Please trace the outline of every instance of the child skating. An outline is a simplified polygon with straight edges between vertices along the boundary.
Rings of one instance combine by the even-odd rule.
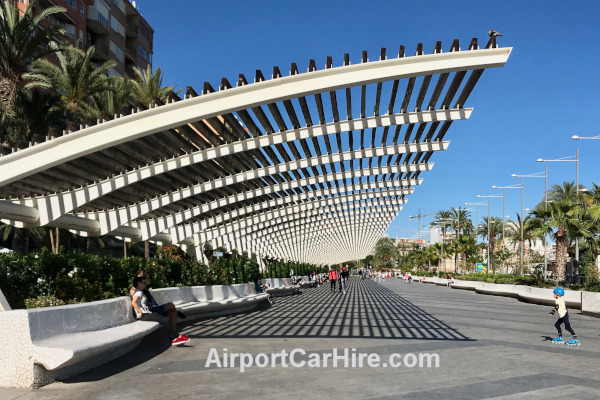
[[[555,307],[550,313],[550,315],[554,315],[557,310],[558,312],[558,319],[555,325],[558,332],[558,336],[552,340],[552,344],[561,344],[565,343],[562,335],[562,331],[561,326],[564,323],[566,330],[572,335],[572,339],[566,342],[567,346],[580,346],[578,338],[570,324],[568,311],[563,297],[565,293],[562,288],[557,288],[553,290],[555,301]]]

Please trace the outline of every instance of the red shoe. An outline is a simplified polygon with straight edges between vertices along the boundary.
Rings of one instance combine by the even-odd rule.
[[[183,335],[179,335],[178,339],[180,339],[184,341],[185,342],[189,342],[190,340],[190,338]]]
[[[172,346],[177,346],[182,345],[188,342],[190,340],[185,340],[180,337],[177,338],[173,340],[172,341]]]

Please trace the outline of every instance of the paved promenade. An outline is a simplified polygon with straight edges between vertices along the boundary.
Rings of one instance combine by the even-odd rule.
[[[560,398],[595,399],[600,398],[600,319],[583,316],[576,310],[570,311],[571,321],[583,344],[580,348],[552,345],[555,318],[548,315],[549,307],[524,303],[508,298],[479,295],[474,292],[418,283],[404,284],[398,279],[388,279],[382,284],[353,278],[347,294],[329,294],[329,285],[305,290],[302,295],[279,298],[273,306],[266,305],[249,313],[199,320],[183,325],[183,333],[193,339],[187,347],[169,348],[164,332],[156,332],[131,353],[106,365],[64,382],[52,384],[36,391],[0,389],[0,399],[86,399],[312,399],[556,399]],[[336,348],[348,348],[349,354],[374,353],[387,363],[391,354],[438,353],[439,368],[378,367],[344,368],[341,361],[337,368],[281,367],[252,367],[241,373],[239,367],[218,368],[215,363],[205,367],[212,347],[220,354],[237,352],[253,354],[289,352],[296,348],[322,356]],[[310,357],[296,357],[297,361],[310,361]]]

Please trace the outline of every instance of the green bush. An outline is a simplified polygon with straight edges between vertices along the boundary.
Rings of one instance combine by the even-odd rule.
[[[259,266],[256,261],[243,257],[220,258],[208,266],[184,257],[164,257],[160,259],[148,259],[137,257],[123,258],[106,258],[95,255],[70,251],[54,254],[46,249],[36,253],[22,254],[16,253],[0,254],[0,288],[13,308],[35,307],[54,304],[54,302],[71,303],[106,299],[128,294],[129,289],[138,270],[145,270],[149,278],[149,288],[245,283],[250,282],[259,274]],[[324,272],[328,267],[318,267],[310,264],[284,263],[279,262],[268,264],[264,277],[288,277],[292,269],[296,275],[307,275],[311,272]]]

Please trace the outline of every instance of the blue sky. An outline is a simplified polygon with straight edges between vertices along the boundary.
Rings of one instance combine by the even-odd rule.
[[[164,84],[194,87],[199,93],[205,80],[217,88],[223,76],[235,83],[240,72],[250,80],[258,68],[268,77],[276,64],[286,76],[291,62],[297,62],[300,71],[305,71],[312,57],[321,69],[329,55],[333,57],[334,67],[342,63],[344,53],[349,53],[353,63],[359,62],[362,50],[367,50],[371,60],[378,57],[380,48],[386,46],[388,57],[396,54],[400,44],[405,45],[407,55],[414,54],[417,43],[422,42],[427,53],[431,53],[437,40],[446,52],[456,37],[464,50],[472,37],[478,37],[481,46],[487,42],[487,30],[495,29],[505,35],[498,40],[500,47],[513,47],[513,51],[505,67],[486,70],[465,106],[475,108],[469,121],[455,121],[445,138],[451,142],[448,150],[434,154],[434,170],[420,174],[423,180],[387,232],[392,236],[409,237],[417,232],[417,220],[409,221],[408,216],[418,212],[431,213],[477,201],[477,194],[487,195],[499,192],[490,187],[518,184],[519,180],[509,175],[543,172],[544,164],[535,162],[539,157],[551,159],[573,155],[580,149],[580,184],[590,186],[592,181],[598,182],[600,141],[589,140],[573,141],[571,135],[592,136],[600,134],[597,120],[600,90],[600,1],[594,0],[572,2],[531,0],[525,1],[330,1],[260,1],[246,0],[210,1],[182,0],[175,2],[152,0],[137,0],[138,8],[155,30],[153,63],[165,71]],[[575,163],[548,163],[549,185],[575,179]],[[524,206],[531,208],[543,198],[544,179],[525,179]],[[520,209],[520,190],[506,190],[506,214],[514,216]],[[502,199],[491,199],[491,215],[502,217]],[[479,206],[479,217],[487,213],[487,208]]]

